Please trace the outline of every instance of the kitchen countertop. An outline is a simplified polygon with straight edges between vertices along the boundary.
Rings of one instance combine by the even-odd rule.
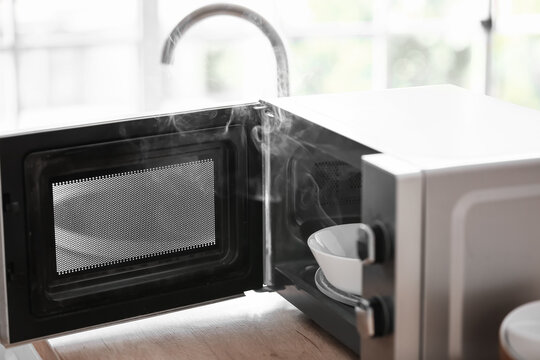
[[[43,360],[61,359],[65,360],[102,359],[233,359],[274,358],[279,359],[358,359],[355,354],[324,331],[301,312],[276,293],[260,293],[248,292],[246,296],[129,322],[36,342],[33,343]]]

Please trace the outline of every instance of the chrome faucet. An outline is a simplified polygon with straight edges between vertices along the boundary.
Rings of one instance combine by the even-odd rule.
[[[189,28],[199,21],[212,16],[219,15],[228,15],[238,17],[248,21],[258,27],[268,39],[272,46],[276,61],[277,77],[277,90],[278,96],[289,96],[289,76],[288,63],[286,51],[283,41],[275,29],[264,17],[253,11],[245,7],[233,4],[221,3],[223,4],[214,4],[202,7],[189,14],[180,21],[171,32],[164,44],[161,60],[163,64],[169,64],[173,63],[174,50],[179,40]]]

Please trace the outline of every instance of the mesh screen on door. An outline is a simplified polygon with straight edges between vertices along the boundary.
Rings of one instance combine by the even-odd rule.
[[[214,190],[214,161],[208,159],[113,174],[52,183],[56,256],[56,270],[59,275],[97,268],[119,263],[210,246],[216,244]]]

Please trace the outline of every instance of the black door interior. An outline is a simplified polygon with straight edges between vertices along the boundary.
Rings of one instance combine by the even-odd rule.
[[[261,157],[251,130],[261,122],[252,105],[135,119],[88,126],[0,138],[6,279],[9,325],[9,344],[40,337],[180,307],[229,296],[262,286],[262,250]]]

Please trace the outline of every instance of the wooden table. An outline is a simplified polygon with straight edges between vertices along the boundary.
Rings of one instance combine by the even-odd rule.
[[[62,359],[68,360],[123,359],[254,359],[359,359],[356,355],[320,328],[296,308],[275,293],[258,293],[250,292],[246,296],[225,301],[97,329],[37,342],[33,344],[43,360]]]

